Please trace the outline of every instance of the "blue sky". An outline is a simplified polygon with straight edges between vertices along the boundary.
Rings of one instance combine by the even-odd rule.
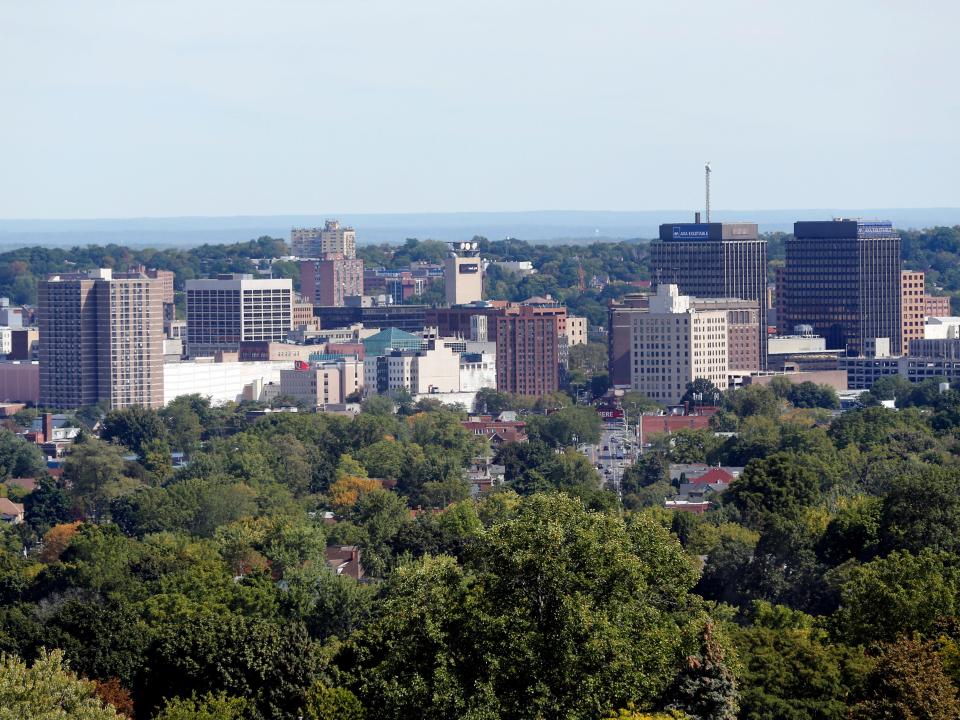
[[[712,160],[714,206],[722,209],[960,206],[960,96],[958,92],[960,3],[948,0],[914,3],[862,0],[785,2],[583,1],[342,0],[38,1],[0,0],[0,218],[26,218],[565,209],[641,210],[698,207],[702,202],[702,162]]]

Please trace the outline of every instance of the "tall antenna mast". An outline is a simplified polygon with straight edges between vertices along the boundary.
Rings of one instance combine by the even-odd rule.
[[[705,164],[705,212],[706,222],[710,223],[711,214],[710,207],[710,178],[711,170],[710,163],[708,160]]]

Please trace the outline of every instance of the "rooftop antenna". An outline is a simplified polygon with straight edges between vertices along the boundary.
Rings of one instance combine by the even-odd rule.
[[[705,214],[706,222],[710,223],[711,219],[710,206],[710,176],[711,172],[710,161],[705,162]]]

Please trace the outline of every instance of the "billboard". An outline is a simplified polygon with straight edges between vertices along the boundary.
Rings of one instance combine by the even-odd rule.
[[[461,274],[475,274],[479,272],[480,268],[479,263],[464,263],[459,265],[458,272]]]
[[[710,235],[709,228],[686,225],[675,225],[672,230],[672,239],[709,239]]]

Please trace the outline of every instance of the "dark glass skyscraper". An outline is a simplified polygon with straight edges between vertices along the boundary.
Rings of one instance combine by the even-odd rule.
[[[842,349],[851,355],[863,355],[865,341],[875,338],[889,338],[891,354],[900,354],[902,341],[900,251],[901,241],[889,222],[868,222],[841,219],[830,221],[797,222],[794,226],[794,237],[787,240],[780,325],[782,331],[789,334],[797,324],[811,325],[815,333],[826,337],[827,349]]]
[[[760,315],[759,355],[761,367],[766,369],[767,341],[767,242],[758,236],[757,223],[679,223],[660,225],[659,240],[651,244],[651,262],[653,278],[656,283],[678,284],[680,293],[700,298],[736,298],[758,301]]]

